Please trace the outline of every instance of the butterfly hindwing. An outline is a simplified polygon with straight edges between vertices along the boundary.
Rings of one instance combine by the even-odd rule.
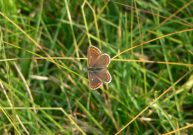
[[[88,71],[88,77],[90,88],[95,89],[96,89],[102,85],[102,81],[98,78],[94,72],[90,71]]]
[[[103,82],[107,83],[111,82],[111,76],[108,70],[106,69],[108,68],[105,68],[99,71],[94,72],[93,74],[96,75],[97,78]]]

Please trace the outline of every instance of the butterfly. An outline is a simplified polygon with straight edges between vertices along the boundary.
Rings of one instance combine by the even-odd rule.
[[[96,89],[100,87],[104,83],[110,83],[111,81],[111,76],[107,68],[110,63],[110,56],[108,54],[104,53],[101,52],[98,48],[94,46],[90,46],[87,51],[88,65],[88,75],[89,85],[91,89]]]

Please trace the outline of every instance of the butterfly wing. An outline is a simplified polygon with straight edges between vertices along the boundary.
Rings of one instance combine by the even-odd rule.
[[[96,75],[93,71],[88,71],[88,76],[89,84],[90,88],[95,89],[99,88],[102,84],[102,82]]]
[[[106,69],[108,68],[104,68],[104,69],[94,72],[93,74],[95,74],[97,78],[103,82],[108,83],[112,82],[111,81],[111,76],[108,70]]]
[[[95,89],[99,88],[103,83],[104,82],[108,83],[111,82],[111,76],[108,70],[107,69],[108,66],[110,62],[110,56],[107,54],[102,54],[100,50],[97,48],[93,46],[89,47],[87,51],[88,65],[89,68],[93,68],[93,70],[89,70],[88,72],[88,76],[90,88]],[[99,69],[101,70],[98,70]]]
[[[95,62],[101,54],[101,52],[97,47],[91,46],[90,46],[87,51],[88,65],[88,67],[93,67]]]
[[[101,54],[96,60],[93,67],[107,67],[109,65],[110,61],[110,56],[107,54]]]

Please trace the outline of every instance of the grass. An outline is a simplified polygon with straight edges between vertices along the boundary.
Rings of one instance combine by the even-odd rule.
[[[193,120],[193,48],[193,0],[189,1],[179,0],[175,2],[169,1],[155,1],[135,0],[129,1],[123,0],[119,1],[113,0],[98,1],[84,0],[77,1],[59,0],[50,1],[46,0],[35,1],[9,0],[5,1],[0,1],[0,114],[0,134],[97,134],[141,134],[147,135],[156,134],[192,134]],[[87,60],[86,55],[88,46],[91,45],[97,46],[102,52],[107,53],[111,56],[111,63],[108,68],[112,76],[112,82],[96,90],[90,90],[87,77]]]

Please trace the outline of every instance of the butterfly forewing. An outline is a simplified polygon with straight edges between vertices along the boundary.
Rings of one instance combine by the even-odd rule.
[[[93,67],[95,62],[101,54],[100,50],[97,48],[93,46],[91,46],[90,48],[89,46],[87,53],[88,63],[88,67]]]
[[[94,64],[94,67],[107,67],[109,65],[110,61],[110,56],[107,54],[101,54],[97,59]]]
[[[95,89],[96,89],[102,85],[102,81],[98,78],[94,72],[90,71],[88,72],[88,76],[90,88]]]

